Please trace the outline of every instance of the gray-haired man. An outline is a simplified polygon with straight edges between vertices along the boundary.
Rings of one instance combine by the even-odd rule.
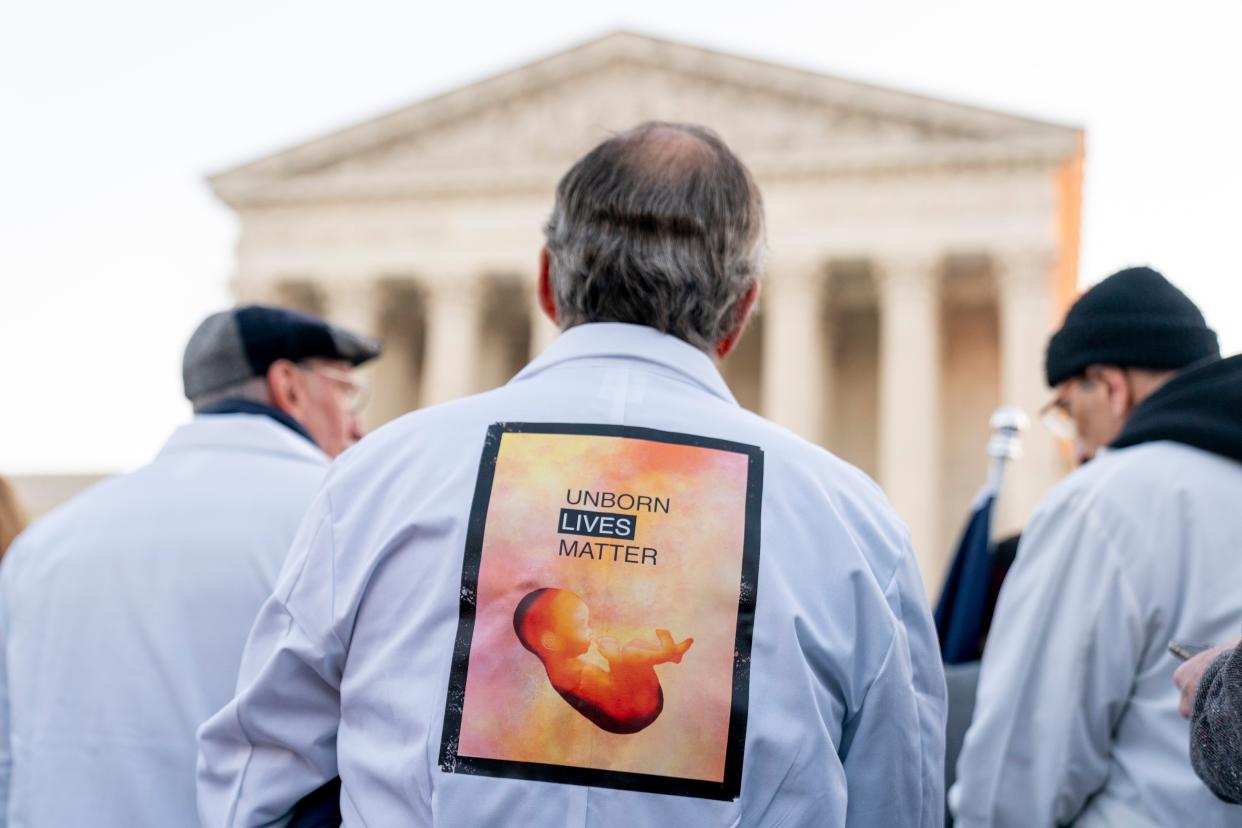
[[[574,166],[558,186],[540,276],[541,304],[565,332],[506,387],[411,415],[372,435],[342,460],[309,512],[274,594],[256,621],[235,699],[200,731],[199,812],[205,826],[259,826],[282,821],[298,799],[339,773],[345,825],[789,825],[929,826],[941,822],[945,690],[930,616],[906,532],[869,479],[834,457],[737,406],[711,359],[727,355],[742,332],[758,295],[764,236],[761,198],[746,168],[713,133],[698,126],[647,124],[603,142]]]

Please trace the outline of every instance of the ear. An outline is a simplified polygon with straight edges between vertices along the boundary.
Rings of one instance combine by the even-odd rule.
[[[267,389],[273,406],[285,413],[295,416],[302,406],[304,393],[296,367],[288,360],[278,360],[269,367],[266,376]]]
[[[559,323],[554,294],[550,281],[550,255],[545,245],[540,251],[538,287],[538,300],[541,308],[550,320],[559,327]]]
[[[760,290],[759,281],[754,281],[738,303],[735,318],[735,323],[726,335],[716,346],[716,355],[719,359],[723,359],[731,352],[743,333],[756,306]]]
[[[1097,381],[1104,383],[1108,392],[1108,404],[1110,412],[1116,417],[1122,418],[1127,417],[1134,403],[1133,394],[1124,369],[1114,366],[1102,366],[1097,369]]]

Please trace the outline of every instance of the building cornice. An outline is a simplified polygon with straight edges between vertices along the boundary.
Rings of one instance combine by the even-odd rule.
[[[913,128],[929,138],[914,145],[870,144],[778,153],[770,157],[752,153],[745,158],[757,175],[769,179],[802,174],[821,176],[1039,164],[1061,161],[1072,153],[1082,133],[1077,129],[630,33],[618,32],[479,82],[474,83],[210,177],[216,195],[234,207],[324,199],[385,199],[429,195],[546,190],[564,168],[457,167],[417,171],[388,170],[373,174],[335,170],[338,164],[392,147],[423,132],[453,124],[484,111],[544,92],[562,83],[617,65],[631,65],[712,83],[797,104],[810,104],[870,120]]]

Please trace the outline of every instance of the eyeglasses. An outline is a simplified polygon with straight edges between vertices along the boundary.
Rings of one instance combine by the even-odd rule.
[[[1077,423],[1073,416],[1070,403],[1070,398],[1080,390],[1090,390],[1093,381],[1087,375],[1070,379],[1063,392],[1039,410],[1040,421],[1059,439],[1068,442],[1076,441],[1079,436]]]
[[[1059,439],[1068,442],[1074,441],[1077,437],[1077,426],[1070,412],[1068,402],[1059,398],[1051,401],[1041,408],[1039,412],[1040,421]]]
[[[364,407],[369,398],[369,388],[356,377],[348,373],[321,366],[298,364],[299,368],[309,373],[315,374],[338,384],[344,391],[344,398],[349,411],[355,415]]]

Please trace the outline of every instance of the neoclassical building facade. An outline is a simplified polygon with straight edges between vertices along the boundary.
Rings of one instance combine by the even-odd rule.
[[[557,334],[536,308],[533,290],[542,229],[558,179],[574,160],[609,133],[652,119],[697,122],[714,128],[754,171],[766,203],[770,256],[757,319],[722,369],[740,402],[837,453],[877,479],[909,526],[933,594],[973,494],[985,477],[989,413],[1002,403],[1019,405],[1033,415],[1046,398],[1041,369],[1045,340],[1076,291],[1083,146],[1081,130],[626,33],[617,33],[213,176],[210,185],[241,221],[233,288],[238,302],[270,302],[308,309],[383,338],[388,352],[368,372],[374,395],[366,416],[372,426],[410,410],[502,384]],[[1002,496],[1002,526],[1018,528],[1040,496],[1066,469],[1064,454],[1037,424],[1028,436],[1026,456],[1011,468]]]

